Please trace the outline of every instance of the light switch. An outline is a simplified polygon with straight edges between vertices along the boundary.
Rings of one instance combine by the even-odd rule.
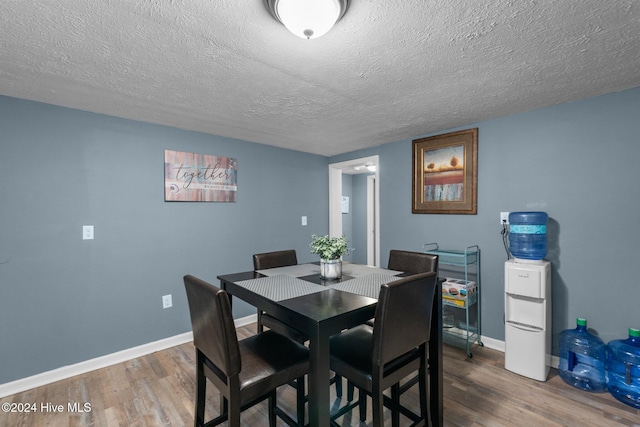
[[[301,225],[303,226],[307,226],[307,216],[302,216],[301,219]]]
[[[94,239],[94,226],[92,225],[86,225],[84,226],[83,227],[83,240],[89,240]]]

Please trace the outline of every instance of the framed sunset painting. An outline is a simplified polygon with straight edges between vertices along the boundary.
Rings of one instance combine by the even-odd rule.
[[[441,214],[477,214],[477,140],[478,128],[461,131],[413,140],[413,192],[412,213]]]

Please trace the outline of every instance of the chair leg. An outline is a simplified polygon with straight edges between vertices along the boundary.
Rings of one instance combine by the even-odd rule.
[[[241,412],[240,395],[239,389],[231,391],[232,395],[229,399],[228,406],[228,427],[240,427],[240,416]]]
[[[297,409],[297,426],[303,427],[305,420],[305,380],[304,376],[296,379]]]
[[[365,392],[363,390],[359,389],[359,405],[358,403],[359,409],[359,413],[361,423],[366,421],[367,403],[367,396]]]
[[[392,411],[392,427],[399,427],[400,414],[399,410],[400,400],[400,387],[399,383],[392,385],[391,390],[391,399],[393,404]]]
[[[348,381],[347,384],[347,401],[350,402],[354,399],[354,391],[355,387],[353,383],[350,381]]]
[[[335,373],[334,379],[336,390],[336,396],[339,398],[343,397],[342,396],[342,378],[340,375],[336,374]]]
[[[384,420],[383,416],[384,400],[383,394],[381,390],[374,386],[374,389],[372,395],[372,401],[373,427],[384,427]]]
[[[198,350],[196,357],[197,361],[196,362],[197,368],[196,377],[196,402],[195,409],[194,426],[197,427],[204,426],[205,392],[206,394],[206,378],[203,371],[203,357]]]
[[[269,426],[272,427],[276,427],[276,409],[275,411],[276,403],[276,396],[275,391],[271,393],[270,392],[268,399],[268,410]]]
[[[419,370],[419,394],[420,414],[421,418],[425,420],[428,426],[427,415],[428,417],[427,396],[427,380],[428,372],[427,368],[423,364]]]

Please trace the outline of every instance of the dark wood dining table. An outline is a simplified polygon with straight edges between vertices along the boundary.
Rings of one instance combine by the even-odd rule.
[[[402,272],[394,272],[354,264],[350,266],[353,276],[349,275],[349,266],[343,270],[343,275],[339,280],[327,281],[320,278],[319,273],[304,274],[314,271],[313,264],[292,266],[289,270],[273,269],[269,271],[250,271],[218,276],[222,289],[302,332],[309,336],[310,366],[308,385],[309,425],[313,427],[326,427],[330,425],[330,364],[329,337],[344,330],[361,324],[374,317],[377,301],[377,292],[381,283],[389,282],[406,275]],[[443,426],[442,359],[442,329],[441,282],[438,281],[432,314],[430,339],[428,352],[429,416],[433,426]]]

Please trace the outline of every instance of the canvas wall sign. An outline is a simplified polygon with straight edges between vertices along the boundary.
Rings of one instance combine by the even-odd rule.
[[[237,186],[237,160],[233,158],[202,154],[165,150],[165,201],[192,202],[236,202]]]

